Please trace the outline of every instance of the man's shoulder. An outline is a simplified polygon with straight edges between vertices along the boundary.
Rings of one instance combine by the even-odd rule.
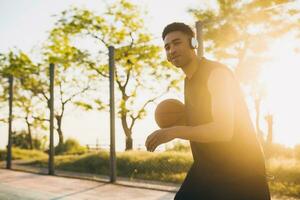
[[[208,59],[204,57],[203,56],[202,60],[203,58],[204,68],[206,68],[209,72],[210,75],[212,71],[220,71],[222,73],[223,70],[223,73],[229,73],[227,74],[231,76],[233,75],[233,71],[226,65],[220,62]]]
[[[202,57],[204,65],[208,66],[212,68],[219,68],[217,67],[223,68],[230,69],[229,67],[222,63],[218,61],[213,60],[203,57]]]

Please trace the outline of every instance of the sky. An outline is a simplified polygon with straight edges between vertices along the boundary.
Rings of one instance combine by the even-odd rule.
[[[72,6],[88,8],[95,11],[102,11],[106,4],[109,4],[115,1],[109,0],[46,0],[42,1],[36,0],[0,0],[0,5],[1,17],[0,21],[1,27],[0,26],[1,34],[1,45],[0,50],[6,50],[15,46],[25,50],[29,50],[41,42],[45,40],[47,36],[47,32],[55,22],[55,17],[52,16]],[[150,31],[157,37],[160,37],[160,33],[165,25],[173,21],[184,21],[189,23],[193,23],[192,17],[186,12],[188,8],[205,4],[209,5],[209,3],[205,3],[199,4],[199,1],[195,0],[185,0],[184,6],[180,0],[166,0],[162,1],[158,0],[132,0],[132,2],[140,6],[141,10],[148,11],[146,22]]]
[[[26,52],[29,52],[46,40],[48,32],[56,21],[54,15],[57,14],[73,5],[90,9],[96,11],[102,12],[106,4],[111,4],[112,0],[42,0],[0,0],[0,52],[5,52],[16,47]],[[149,31],[153,34],[157,41],[156,42],[160,43],[161,32],[165,25],[174,21],[182,21],[190,24],[194,24],[194,19],[186,12],[188,8],[197,8],[214,7],[214,1],[184,0],[132,0],[132,2],[137,4],[141,7],[142,11],[147,11],[145,22]],[[67,137],[74,137],[80,140],[81,144],[86,145],[86,144],[95,145],[97,142],[107,147],[109,143],[109,116],[98,111],[88,112],[83,112],[77,109],[72,109],[66,114],[65,124],[63,128]],[[300,110],[300,106],[295,107],[300,100],[298,96],[295,96],[295,91],[288,94],[287,98],[282,99],[279,93],[275,91],[270,95],[273,95],[273,99],[281,99],[276,102],[271,103],[281,114],[275,117],[276,124],[274,128],[275,142],[283,143],[288,146],[292,146],[300,142],[300,130],[297,124],[297,117]],[[156,105],[150,105],[147,118],[139,122],[135,128],[133,138],[135,147],[144,148],[145,137],[157,128],[154,122],[153,111]],[[125,139],[119,122],[117,119],[116,128],[116,143],[119,150],[124,149],[124,143]],[[298,59],[289,57],[291,55],[286,55],[287,59],[295,61],[291,63],[289,70],[293,79],[289,80],[300,84],[295,75],[299,72],[295,65],[299,64]],[[0,129],[0,148],[4,148],[7,142],[7,126],[1,124]],[[182,100],[183,97],[181,93],[174,93],[164,98],[177,98]],[[268,76],[263,77],[275,84],[279,88],[278,80]],[[280,73],[281,69],[277,61],[277,70],[278,74],[273,74],[277,77]],[[290,104],[284,100],[289,99],[293,106],[287,106]],[[284,109],[282,104],[286,104],[288,109]],[[278,56],[282,56],[282,52],[278,52]],[[278,45],[277,49],[281,49],[281,45]],[[252,118],[254,112],[252,108]],[[295,85],[293,82],[289,84]],[[293,116],[292,120],[289,116]]]

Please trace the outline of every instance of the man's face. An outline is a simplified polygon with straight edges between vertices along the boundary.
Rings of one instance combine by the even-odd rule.
[[[193,49],[190,47],[189,38],[187,35],[179,31],[169,32],[165,37],[164,42],[164,46],[166,53],[168,61],[170,62],[177,67],[181,67],[180,68],[184,67],[189,64],[192,58]]]

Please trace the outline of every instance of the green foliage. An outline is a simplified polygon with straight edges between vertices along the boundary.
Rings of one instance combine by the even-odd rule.
[[[293,6],[283,6],[291,1],[287,0],[283,0],[279,1],[275,0],[261,1],[254,0],[246,1],[226,1],[220,0],[216,2],[218,6],[217,10],[209,9],[189,9],[189,12],[193,15],[195,19],[203,22],[203,31],[206,49],[207,52],[211,53],[219,60],[228,60],[235,61],[236,67],[236,72],[243,83],[248,84],[256,84],[260,71],[261,67],[267,59],[266,55],[269,46],[273,41],[275,39],[293,30],[299,31],[299,16],[295,15],[295,10],[299,12],[299,8],[293,8]]]
[[[2,161],[6,160],[6,155],[7,157],[6,150],[4,150],[0,149],[0,161]]]
[[[25,52],[21,51],[13,52],[15,51],[11,51],[6,54],[2,54],[3,62],[2,69],[0,69],[0,74],[3,76],[12,75],[14,79],[13,84],[13,89],[14,95],[13,106],[15,111],[14,119],[18,118],[23,120],[26,124],[28,128],[27,132],[34,131],[38,129],[45,129],[45,121],[39,120],[36,118],[43,118],[44,114],[44,110],[41,104],[42,103],[37,96],[37,91],[45,91],[49,88],[45,88],[45,83],[44,85],[36,79],[40,72],[40,66],[32,61],[30,57]],[[7,104],[8,96],[8,84],[3,85],[3,91],[0,96],[0,104]],[[31,90],[31,88],[35,88]]]
[[[118,174],[121,176],[134,178],[151,179],[158,179],[164,181],[173,181],[178,182],[181,180],[177,178],[180,177],[187,172],[192,163],[192,159],[191,154],[176,152],[153,153],[136,151],[128,151],[117,154]]]
[[[186,142],[185,143],[180,141],[177,141],[176,143],[175,141],[171,147],[167,147],[166,150],[167,151],[185,152],[191,152],[190,144]]]
[[[69,138],[62,144],[55,147],[55,153],[56,155],[65,154],[82,154],[86,152],[87,151],[86,147],[81,146],[77,140]]]
[[[47,154],[39,150],[32,150],[22,149],[16,147],[12,148],[12,159],[15,160],[22,160],[26,161],[37,160],[41,160],[45,159],[45,162],[48,156]],[[6,160],[6,150],[0,150],[0,161]]]
[[[32,62],[29,56],[24,52],[20,50],[16,51],[18,52],[10,51],[6,54],[1,54],[1,65],[0,75],[5,76],[12,75],[15,77],[21,78],[25,78],[28,74],[32,73],[36,73],[37,71],[36,65]]]
[[[90,104],[83,102],[79,101],[75,101],[74,104],[75,105],[78,107],[80,107],[87,111],[94,109],[93,108]]]
[[[23,130],[19,132],[14,132],[12,135],[13,146],[16,147],[18,147],[22,149],[31,149],[30,145],[30,141],[29,134],[24,130]],[[45,148],[45,144],[47,140],[47,138],[45,137],[40,138],[34,137],[36,138],[32,138],[32,144],[33,149],[42,150]]]
[[[16,53],[12,51],[7,54],[0,54],[0,74],[4,76],[12,75],[16,78],[14,92],[14,106],[19,110],[17,118],[22,118],[28,127],[28,132],[33,132],[39,129],[45,129],[46,116],[44,112],[49,106],[49,96],[48,92],[49,82],[49,63],[55,63],[55,92],[55,99],[59,99],[59,106],[56,105],[55,114],[58,133],[64,134],[61,128],[67,104],[72,103],[76,106],[89,110],[96,108],[100,110],[107,110],[109,104],[104,96],[89,98],[82,96],[91,91],[91,82],[102,80],[108,81],[107,47],[111,45],[115,46],[116,81],[119,91],[116,95],[122,103],[119,108],[124,131],[131,130],[125,134],[131,138],[131,132],[137,119],[145,118],[146,112],[146,106],[171,88],[177,88],[178,81],[171,80],[172,75],[176,73],[167,62],[162,59],[160,46],[154,45],[152,36],[144,24],[140,9],[129,1],[119,0],[107,7],[105,12],[99,15],[87,9],[71,8],[62,12],[54,26],[50,31],[48,39],[43,44],[41,59],[38,63],[34,63],[28,55],[21,51]],[[75,45],[81,39],[92,39],[97,46],[97,53],[93,54],[93,48],[88,49],[80,48]],[[0,104],[7,100],[7,86],[2,88],[2,80],[1,78],[0,99]],[[149,90],[149,99],[142,103],[139,94],[143,92]],[[163,80],[166,84],[158,84]],[[58,148],[58,152],[65,151]],[[165,85],[166,89],[160,86]],[[152,84],[157,82],[157,86]]]
[[[103,80],[107,81],[108,76],[107,49],[111,45],[115,47],[115,66],[116,64],[115,77],[116,83],[118,90],[116,96],[119,97],[119,108],[117,113],[121,116],[124,132],[129,139],[136,121],[146,116],[146,106],[160,96],[168,91],[170,87],[176,88],[177,82],[165,78],[174,72],[173,68],[162,59],[162,48],[152,43],[153,37],[146,28],[139,8],[130,2],[125,0],[119,0],[107,7],[105,13],[99,15],[87,9],[73,8],[63,11],[60,16],[51,34],[50,40],[50,44],[61,44],[65,47],[54,49],[51,45],[47,48],[52,57],[60,57],[60,60],[65,58],[65,55],[58,52],[67,52],[66,47],[71,48],[76,48],[74,58],[77,57],[82,63],[86,64],[88,70],[98,74],[98,76],[92,76],[94,80]],[[74,39],[89,39],[100,45],[94,48],[99,49],[96,56],[89,50],[85,50],[81,48],[73,46],[71,42]],[[104,97],[96,97],[93,101],[81,103],[76,101],[76,105],[83,107],[86,109],[97,108],[100,110],[106,110],[108,102]],[[141,101],[138,94],[143,92],[148,89],[150,95]],[[156,88],[152,83],[157,83],[164,80],[167,84],[157,84]],[[167,86],[162,89],[162,85]]]
[[[276,195],[279,196],[283,195],[285,196],[296,197],[300,197],[300,184],[296,184],[287,182],[281,182],[273,181],[275,182],[271,182],[269,185],[270,190],[276,192]]]
[[[300,164],[299,160],[293,159],[276,158],[272,158],[267,161],[268,169],[269,173],[275,177],[275,181],[277,181],[279,180],[283,182],[292,182],[296,184],[300,184]]]
[[[268,161],[268,171],[270,175],[274,176],[274,180],[270,181],[270,185],[271,191],[275,191],[277,193],[275,194],[290,196],[296,197],[300,197],[300,161],[295,159],[283,159],[273,158],[269,160]]]
[[[173,182],[178,183],[182,181],[192,162],[191,154],[173,152],[155,153],[135,151],[125,151],[127,152],[117,153],[117,174],[124,177],[137,178],[152,180],[170,181]],[[105,151],[102,151],[97,153],[90,153],[78,156],[76,155],[63,155],[55,157],[55,162],[56,168],[78,172],[91,173],[95,173],[103,175],[109,175],[109,152]],[[29,164],[42,167],[47,167],[47,159],[33,161]]]
[[[97,174],[108,175],[109,173],[109,152],[105,151],[100,151],[102,152],[94,153],[89,153],[81,155],[61,155],[55,156],[55,167],[56,169],[67,170],[76,172],[89,173],[93,173]],[[41,160],[37,160],[30,163],[28,164],[40,167],[47,167],[47,159],[39,159]]]

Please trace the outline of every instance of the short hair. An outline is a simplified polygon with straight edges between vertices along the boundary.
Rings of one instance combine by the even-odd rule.
[[[162,39],[164,40],[167,34],[171,32],[178,31],[179,31],[187,35],[192,38],[192,37],[196,36],[195,35],[191,27],[181,22],[174,22],[172,23],[167,25],[164,29],[162,35]]]

